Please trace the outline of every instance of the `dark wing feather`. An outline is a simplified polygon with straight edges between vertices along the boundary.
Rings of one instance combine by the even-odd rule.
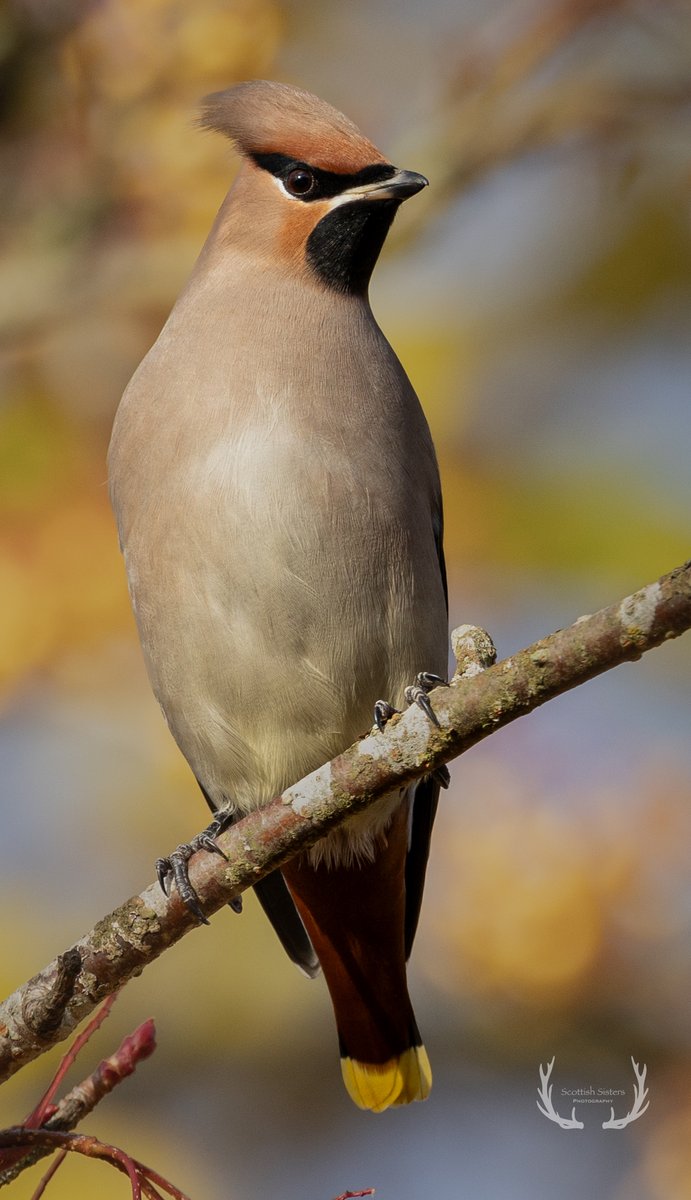
[[[417,785],[414,796],[410,842],[405,869],[406,904],[405,919],[405,956],[407,961],[410,956],[420,914],[432,829],[437,809],[440,788],[438,782],[428,775]]]
[[[254,890],[263,909],[288,955],[295,964],[310,978],[316,977],[320,971],[320,965],[311,941],[280,871],[274,871],[254,885]]]
[[[406,898],[405,927],[405,956],[407,961],[411,952],[419,920],[433,825],[437,810],[440,787],[436,780],[427,775],[416,787],[414,795],[409,848],[406,860],[405,876]],[[448,614],[448,590],[443,545],[443,522],[440,502],[438,525],[435,535],[441,578]]]
[[[320,965],[312,944],[286,885],[280,871],[274,871],[254,885],[254,890],[261,905],[288,956],[305,974],[312,978],[319,974]],[[214,813],[215,807],[203,785],[198,783],[210,809]],[[231,902],[231,906],[236,912],[241,910]]]

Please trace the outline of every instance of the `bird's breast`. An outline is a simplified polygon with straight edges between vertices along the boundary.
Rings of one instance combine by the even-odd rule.
[[[364,353],[361,338],[339,338],[312,339],[313,355],[289,338],[293,351],[249,356],[239,338],[214,342],[204,362],[176,339],[164,338],[127,393],[111,451],[112,488],[140,634],[154,691],[181,749],[214,800],[232,797],[243,807],[261,803],[344,748],[371,723],[372,706],[379,697],[401,704],[403,688],[418,670],[445,671],[446,623],[434,532],[438,484],[429,435],[412,390],[393,355]]]

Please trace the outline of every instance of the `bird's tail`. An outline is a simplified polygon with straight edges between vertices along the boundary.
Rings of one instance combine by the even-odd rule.
[[[430,1063],[424,1045],[416,1044],[384,1063],[365,1063],[346,1055],[341,1055],[341,1067],[343,1079],[349,1095],[358,1107],[378,1113],[391,1107],[426,1099],[430,1092],[432,1080]]]
[[[407,812],[404,804],[394,817],[378,847],[374,861],[335,866],[324,863],[314,866],[306,854],[283,867],[284,875],[319,958],[332,999],[338,1028],[342,1072],[346,1089],[357,1106],[376,1112],[428,1097],[431,1086],[431,1067],[418,1031],[407,990],[405,959],[405,865],[407,846]]]

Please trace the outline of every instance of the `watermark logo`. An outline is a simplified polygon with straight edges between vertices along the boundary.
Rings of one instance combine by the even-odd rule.
[[[611,1117],[602,1123],[601,1128],[621,1130],[643,1115],[649,1106],[648,1091],[646,1085],[647,1065],[640,1066],[631,1058],[635,1079],[633,1105],[625,1115],[620,1117],[616,1116],[612,1098],[626,1095],[624,1089],[593,1088],[561,1089],[561,1094],[573,1100],[570,1117],[561,1116],[555,1107],[552,1097],[553,1085],[550,1081],[555,1061],[555,1055],[544,1069],[541,1063],[539,1068],[540,1080],[537,1105],[544,1116],[564,1129],[584,1129],[585,1123],[576,1118],[576,1104],[610,1104]]]

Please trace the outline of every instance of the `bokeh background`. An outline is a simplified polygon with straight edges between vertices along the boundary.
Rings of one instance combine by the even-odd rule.
[[[275,77],[314,90],[345,111],[401,165],[427,173],[433,186],[405,207],[374,278],[372,306],[420,392],[437,442],[445,490],[452,619],[486,625],[503,655],[643,585],[689,556],[691,524],[691,121],[691,10],[682,0],[294,0],[7,0],[0,8],[0,192],[4,217],[0,253],[0,789],[0,988],[5,995],[118,902],[150,880],[154,858],[200,828],[206,814],[195,784],[166,732],[142,670],[105,483],[105,452],[118,395],[158,331],[195,257],[236,168],[228,144],[193,127],[202,94],[249,77]],[[380,1200],[601,1196],[606,1200],[676,1200],[691,1195],[691,639],[684,638],[566,696],[486,741],[456,764],[439,820],[429,890],[411,972],[416,1006],[436,1073],[429,1103],[375,1118],[351,1107],[340,1082],[332,1020],[323,983],[307,984],[284,958],[251,897],[241,918],[223,912],[128,987],[74,1080],[149,1014],[157,1018],[159,1050],[84,1126],[158,1168],[195,1198],[280,1196],[294,1200],[374,1185]],[[538,1065],[555,1056],[554,1104],[570,1116],[562,1087],[625,1088],[617,1116],[633,1103],[631,1056],[648,1067],[650,1109],[624,1131],[602,1131],[609,1107],[580,1106],[584,1131],[563,1131],[537,1112]],[[62,1166],[48,1195],[125,1197],[128,1183],[107,1167],[80,1160]],[[0,1097],[0,1125],[20,1120],[45,1085],[55,1053],[7,1083]],[[11,1186],[18,1197],[33,1194],[38,1167]]]

